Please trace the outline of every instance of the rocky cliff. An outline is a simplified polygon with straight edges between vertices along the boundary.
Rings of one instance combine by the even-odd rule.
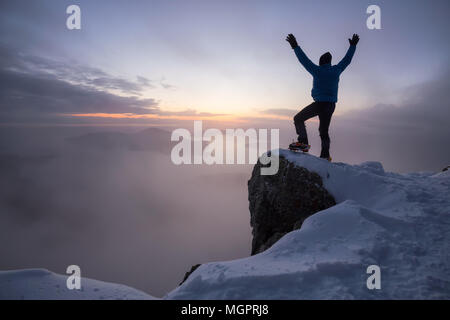
[[[252,255],[262,252],[271,246],[284,235],[289,232],[300,228],[303,222],[306,218],[319,211],[324,210],[336,204],[336,202],[332,195],[323,187],[322,178],[316,173],[295,165],[284,157],[280,155],[279,170],[276,175],[261,175],[260,170],[262,165],[259,161],[254,167],[251,178],[248,182],[248,194],[250,214],[250,222],[252,229],[253,238],[252,245]]]

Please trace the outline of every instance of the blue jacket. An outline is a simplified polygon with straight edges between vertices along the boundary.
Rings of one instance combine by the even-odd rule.
[[[351,44],[344,58],[336,65],[326,64],[319,66],[315,64],[310,60],[298,45],[294,50],[295,54],[300,62],[313,77],[313,86],[311,94],[315,102],[316,101],[337,102],[338,88],[339,79],[340,75],[350,63],[355,52],[356,46]]]

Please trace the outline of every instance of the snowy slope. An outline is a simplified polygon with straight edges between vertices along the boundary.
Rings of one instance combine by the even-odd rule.
[[[132,299],[147,300],[156,298],[135,289],[126,286],[115,284],[84,278],[81,279],[81,290],[68,290],[66,284],[67,276],[56,274],[44,269],[24,269],[26,270],[4,271],[0,271],[0,300],[10,299],[14,300],[29,299],[33,300],[46,299],[52,299],[63,300],[68,299],[73,300],[90,299],[95,300],[104,299],[108,300],[123,299]]]
[[[252,257],[231,261],[204,264],[193,273],[184,284],[168,294],[167,299],[383,299],[417,299],[450,298],[450,174],[446,172],[435,174],[430,173],[398,174],[384,172],[381,163],[367,162],[360,165],[351,165],[340,163],[331,163],[313,156],[280,150],[280,154],[289,160],[321,175],[326,189],[336,198],[337,205],[314,215],[305,220],[301,228],[286,235],[268,250]],[[379,265],[381,269],[381,290],[369,290],[366,285],[368,265]]]

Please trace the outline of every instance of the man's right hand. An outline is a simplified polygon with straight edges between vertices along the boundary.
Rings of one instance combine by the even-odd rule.
[[[286,41],[288,41],[292,48],[292,49],[296,49],[294,48],[298,47],[298,43],[297,43],[296,39],[293,34],[289,34],[286,39]]]
[[[359,40],[359,36],[357,34],[353,34],[353,35],[352,39],[348,39],[348,40],[350,44],[350,45],[354,45],[356,46],[358,44]]]

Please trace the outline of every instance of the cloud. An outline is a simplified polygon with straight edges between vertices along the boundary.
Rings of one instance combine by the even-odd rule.
[[[141,98],[138,94],[145,88],[151,88],[155,87],[150,79],[138,75],[135,82],[109,75],[101,69],[80,65],[75,62],[59,62],[10,50],[0,46],[0,123],[45,122],[68,122],[91,118],[132,119],[145,119],[159,117],[214,117],[225,116],[225,114],[216,114],[188,109],[181,111],[173,111],[161,110],[157,100],[150,98]],[[165,83],[163,78],[160,83],[169,89],[174,87]],[[126,94],[121,96],[115,92],[119,91]]]
[[[286,109],[281,108],[279,109],[267,109],[260,112],[260,113],[268,115],[272,115],[283,116],[292,117],[300,111],[296,109],[290,109],[284,108]]]
[[[222,113],[222,114],[206,112],[198,112],[197,110],[193,109],[185,109],[187,110],[179,111],[162,111],[161,110],[160,115],[177,116],[181,116],[196,117],[194,116],[203,117],[215,117],[228,116],[229,114]]]
[[[138,83],[139,83],[144,86],[153,88],[155,86],[152,83],[152,81],[146,78],[141,76],[137,76],[137,79]]]
[[[215,260],[225,260],[246,256],[250,249],[250,232],[247,215],[243,214],[248,208],[246,185],[250,168],[246,166],[175,166],[170,160],[170,150],[175,143],[170,142],[170,131],[151,129],[135,131],[127,127],[113,132],[110,128],[80,127],[69,128],[24,126],[16,128],[0,127],[0,244],[0,270],[40,267],[63,273],[70,263],[81,265],[84,276],[133,286],[160,297],[179,283],[185,273],[194,263]],[[224,195],[233,200],[224,207]]]
[[[438,170],[450,162],[450,128],[449,124],[450,114],[450,98],[447,93],[450,85],[450,69],[446,68],[436,78],[404,89],[400,94],[403,98],[402,102],[396,105],[388,104],[378,104],[370,108],[348,112],[340,116],[336,116],[331,125],[332,140],[337,140],[332,148],[339,158],[356,162],[371,160],[381,160],[388,169],[397,171]]]
[[[113,113],[124,113],[147,114],[159,112],[158,103],[153,99],[140,99],[132,96],[126,97],[116,95],[86,86],[72,84],[53,77],[36,74],[25,73],[0,69],[0,122],[19,121],[29,121],[47,119],[63,114],[78,113],[92,113],[96,112]]]
[[[338,162],[359,163],[370,160],[381,161],[386,170],[398,172],[410,172],[427,170],[438,171],[450,163],[450,128],[449,124],[450,114],[450,98],[448,94],[448,89],[450,85],[450,68],[443,67],[440,73],[433,78],[403,89],[399,92],[400,102],[396,104],[384,104],[380,96],[380,103],[363,109],[353,110],[333,117],[330,128],[331,144],[331,153],[334,160]],[[300,110],[286,109],[266,109],[260,113],[274,117],[260,118],[247,118],[248,122],[255,126],[280,128],[280,146],[285,148],[290,141],[296,138],[295,129],[292,122],[292,117]],[[309,141],[312,146],[311,154],[319,154],[321,145],[318,129],[318,118],[306,123]],[[341,104],[337,103],[337,111]]]
[[[389,104],[378,104],[370,108],[362,110],[348,112],[342,115],[342,120],[360,123],[363,127],[390,129],[398,131],[403,130],[410,131],[415,129],[415,132],[433,129],[433,133],[437,130],[449,130],[448,121],[450,117],[450,98],[447,93],[450,82],[450,68],[440,74],[435,79],[406,88],[400,93],[404,100],[397,105]]]
[[[52,60],[38,56],[30,55],[17,51],[0,47],[0,56],[2,59],[1,68],[13,72],[18,72],[33,75],[37,75],[46,78],[64,81],[73,84],[84,86],[103,91],[116,90],[124,94],[133,95],[140,95],[144,90],[154,88],[154,86],[149,79],[141,76],[136,76],[136,81],[132,81],[121,77],[112,76],[98,68],[82,65],[75,61],[64,61]]]
[[[176,86],[173,85],[166,82],[165,78],[162,78],[159,83],[160,84],[162,88],[170,90],[172,90],[176,89]]]

